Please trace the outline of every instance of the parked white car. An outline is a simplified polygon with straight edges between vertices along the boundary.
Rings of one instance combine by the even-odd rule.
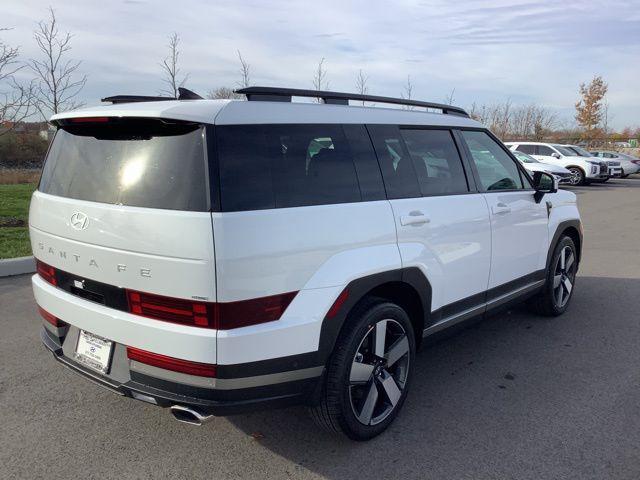
[[[602,158],[608,161],[613,160],[620,162],[622,172],[621,173],[622,178],[625,178],[632,174],[640,173],[640,159],[627,154],[613,151],[593,151],[591,152],[594,157]]]
[[[557,181],[548,173],[536,172],[533,181],[508,149],[461,108],[429,102],[311,90],[252,87],[239,90],[249,101],[205,100],[182,88],[179,99],[118,96],[104,99],[114,104],[55,114],[50,121],[57,127],[29,212],[30,239],[37,265],[32,288],[43,319],[42,340],[55,359],[81,375],[121,395],[166,408],[180,421],[199,425],[213,416],[298,403],[308,404],[318,425],[357,440],[367,440],[386,430],[403,406],[417,362],[416,351],[424,337],[527,299],[537,312],[551,317],[564,313],[570,302],[581,257],[582,227],[574,193],[557,189]],[[423,111],[349,106],[348,100],[412,105]],[[291,102],[292,97],[321,98],[323,103]]]
[[[608,173],[610,178],[621,178],[623,174],[623,171],[621,166],[621,162],[616,159],[609,159],[608,157],[604,157],[604,161],[608,164]],[[561,145],[564,147],[574,152],[578,155],[590,159],[596,158],[597,156],[579,146],[573,145]]]
[[[522,141],[524,142],[506,142],[505,144],[513,151],[517,150],[528,154],[542,162],[562,166],[572,172],[571,185],[584,185],[594,181],[606,181],[609,177],[608,170],[609,168],[606,162],[596,159],[592,160],[578,155],[574,152],[558,144],[553,144],[547,143]]]
[[[567,184],[571,183],[572,172],[567,169],[560,166],[541,162],[529,155],[517,150],[512,151],[514,155],[530,173],[538,171],[549,173],[557,177],[560,184]]]

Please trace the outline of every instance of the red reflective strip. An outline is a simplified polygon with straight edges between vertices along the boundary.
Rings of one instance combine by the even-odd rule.
[[[327,313],[326,318],[334,318],[338,313],[340,309],[349,297],[349,289],[344,289],[338,296],[331,307]]]
[[[52,314],[43,309],[42,307],[38,306],[38,308],[39,312],[44,319],[49,323],[57,328],[63,327],[67,325],[67,324],[56,317]]]
[[[127,347],[127,355],[129,359],[142,363],[173,371],[199,376],[212,377],[216,377],[216,365],[189,361],[175,358],[155,353],[150,352],[132,347]]]

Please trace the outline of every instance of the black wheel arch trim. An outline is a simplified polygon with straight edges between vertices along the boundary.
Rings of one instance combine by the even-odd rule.
[[[350,282],[345,288],[349,293],[347,299],[338,311],[336,315],[331,318],[325,317],[322,324],[318,352],[318,358],[322,364],[326,363],[334,348],[336,341],[343,326],[353,308],[365,298],[374,290],[387,284],[404,284],[412,288],[418,296],[425,323],[430,315],[431,309],[432,288],[424,273],[417,267],[407,267],[378,273],[359,278]],[[416,332],[416,341],[420,340],[420,332]]]
[[[578,235],[579,240],[579,244],[575,245],[577,251],[578,263],[580,263],[582,256],[583,234],[582,235],[581,221],[577,219],[573,219],[560,222],[557,227],[550,243],[547,255],[546,264],[546,268],[548,272],[553,253],[560,239],[570,227],[574,228]]]

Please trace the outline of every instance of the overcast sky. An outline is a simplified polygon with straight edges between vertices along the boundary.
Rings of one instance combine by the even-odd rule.
[[[81,71],[89,76],[81,99],[92,105],[104,96],[115,94],[158,94],[162,87],[159,63],[166,54],[167,35],[175,31],[182,37],[181,69],[191,74],[186,86],[202,94],[217,86],[235,86],[239,76],[238,48],[251,67],[252,84],[311,88],[315,65],[324,56],[331,90],[355,91],[355,74],[362,68],[369,77],[369,90],[371,94],[399,96],[409,74],[413,85],[413,98],[442,102],[455,87],[455,104],[467,107],[473,104],[500,102],[510,99],[517,104],[535,102],[557,111],[565,121],[571,122],[579,84],[600,73],[609,84],[610,123],[616,128],[640,125],[640,1],[578,1],[542,0],[535,2],[510,0],[462,1],[276,1],[217,1],[71,0],[62,1],[4,0],[0,1],[0,26],[13,29],[0,35],[5,43],[20,45],[23,59],[37,55],[32,32],[37,21],[47,16],[47,6],[54,6],[61,29],[74,33],[72,58],[82,60]]]

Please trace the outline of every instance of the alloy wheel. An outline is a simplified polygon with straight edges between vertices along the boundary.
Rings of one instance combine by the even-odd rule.
[[[408,378],[409,369],[410,349],[408,337],[402,325],[393,319],[386,319],[378,322],[370,327],[362,339],[354,356],[351,367],[349,381],[349,394],[352,410],[359,422],[365,425],[374,425],[380,423],[393,412],[401,398]]]
[[[569,246],[565,246],[561,251],[555,266],[553,281],[553,294],[555,303],[558,308],[564,307],[568,301],[570,297],[575,279],[576,267],[575,255],[573,249]]]
[[[573,168],[569,169],[571,173],[570,181],[571,185],[579,185],[582,181],[582,174],[580,170],[576,168]]]

